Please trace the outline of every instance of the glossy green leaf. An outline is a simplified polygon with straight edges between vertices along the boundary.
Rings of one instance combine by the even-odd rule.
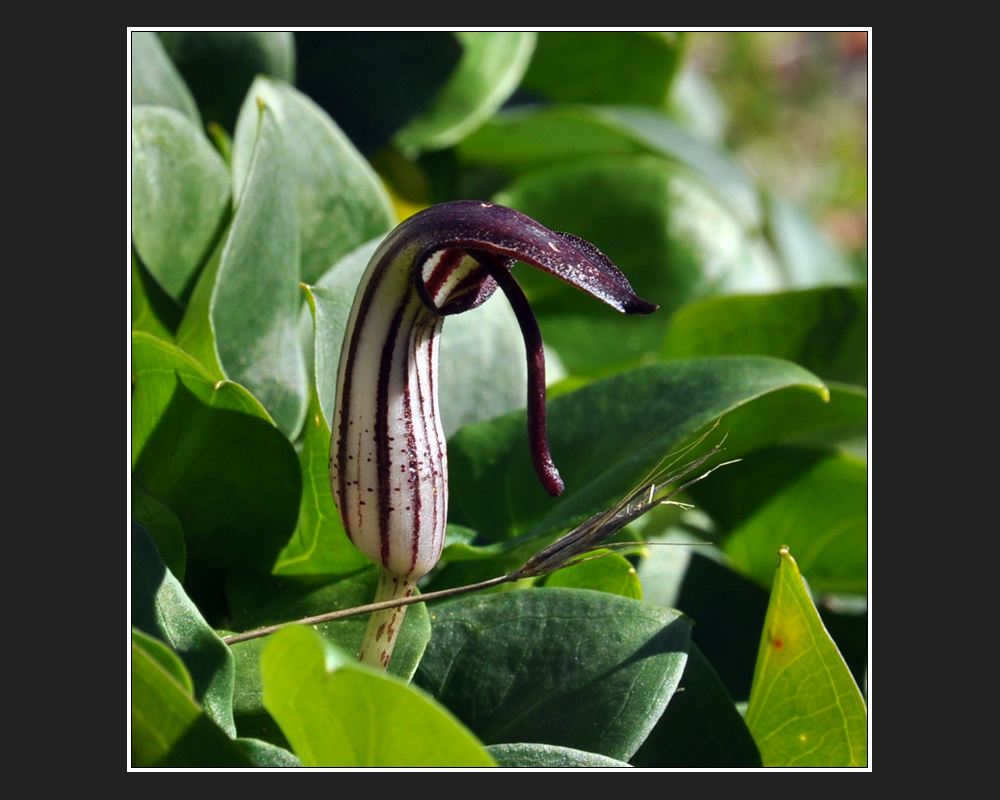
[[[569,32],[548,31],[540,33],[535,53],[524,79],[524,87],[553,100],[573,102],[610,103],[664,106],[683,52],[683,34],[656,32]]]
[[[473,163],[493,164],[521,174],[555,164],[607,156],[650,154],[677,163],[696,175],[736,216],[748,230],[758,230],[763,224],[764,214],[759,192],[750,176],[733,160],[685,131],[661,112],[637,107],[551,105],[526,109],[516,108],[498,113],[459,145],[458,151],[462,159]]]
[[[432,607],[433,636],[415,677],[415,682],[435,696],[487,744],[530,742],[563,746],[626,760],[634,753],[662,713],[674,691],[685,664],[691,622],[677,612],[605,593],[568,589],[538,589],[462,598]]]
[[[156,34],[148,31],[132,31],[131,36],[131,105],[152,105],[172,108],[186,115],[196,126],[201,127],[201,121],[194,99],[180,75],[165,52]]]
[[[649,109],[626,107],[612,107],[599,110],[603,116],[653,152],[685,166],[700,178],[727,207],[732,211],[749,230],[756,230],[763,224],[763,212],[759,191],[750,175],[728,156],[708,146],[676,125],[663,115]]]
[[[510,768],[544,769],[559,768],[630,768],[628,763],[597,754],[552,745],[519,743],[489,745],[486,749],[501,767]]]
[[[495,764],[474,737],[441,706],[398,680],[364,668],[310,630],[296,627],[274,634],[261,658],[265,705],[281,727],[305,767],[417,768],[422,767],[489,767]]]
[[[415,154],[423,150],[436,150],[455,144],[495,112],[516,88],[528,66],[535,44],[536,34],[532,32],[502,31],[498,32],[455,32],[463,48],[463,54],[454,72],[429,107],[396,134],[394,142],[404,153]]]
[[[139,526],[133,524],[132,541],[132,591],[131,610],[132,624],[141,631],[168,644],[185,664],[193,682],[195,699],[200,703],[214,723],[232,737],[236,734],[232,706],[234,671],[233,658],[229,650],[209,626],[177,580],[164,565],[149,534]]]
[[[747,727],[715,671],[693,643],[679,688],[660,720],[632,759],[631,764],[638,767],[722,767],[741,768],[762,766],[760,755]]]
[[[680,309],[669,321],[662,353],[666,359],[742,354],[767,355],[794,361],[825,379],[866,386],[868,371],[868,286],[854,286],[801,290],[763,295],[746,295],[707,299]]]
[[[746,722],[759,748],[765,767],[867,767],[868,755],[867,712],[864,701],[842,657],[823,626],[793,559],[787,549],[781,549],[760,647]]]
[[[170,507],[182,523],[186,536],[188,571],[213,572],[235,566],[268,572],[294,529],[302,490],[299,462],[289,441],[276,429],[259,403],[242,387],[229,381],[216,381],[196,361],[173,346],[140,332],[133,334],[132,452],[134,473],[148,491]]]
[[[455,147],[459,157],[467,163],[497,165],[516,174],[523,174],[555,164],[593,157],[623,155],[637,155],[649,152],[643,145],[617,126],[610,124],[608,117],[595,107],[554,104],[527,108],[517,107],[500,111]]]
[[[205,714],[177,681],[134,641],[131,647],[131,767],[224,767],[245,768],[253,766],[236,744]]]
[[[235,618],[234,625],[240,631],[299,619],[341,609],[372,603],[377,583],[377,570],[370,565],[354,575],[333,580],[314,576],[256,578],[237,576],[229,581],[228,598]],[[259,723],[257,717],[264,713],[261,692],[259,657],[268,639],[255,639],[230,646],[236,661],[236,676],[233,702],[239,734],[271,739],[258,733],[252,726]],[[405,682],[411,678],[422,656],[431,634],[427,611],[422,603],[407,609],[388,671]],[[324,638],[345,652],[358,654],[369,618],[365,615],[313,626]]]
[[[568,528],[609,507],[626,495],[668,454],[696,432],[720,416],[773,391],[798,385],[819,393],[824,389],[816,377],[789,362],[757,357],[709,359],[653,365],[590,384],[580,390],[553,400],[548,407],[548,431],[553,457],[565,480],[566,490],[558,502],[548,497],[540,486],[530,462],[524,413],[518,413],[464,428],[448,442],[451,477],[450,521],[471,528],[495,542],[528,533],[539,536]],[[821,404],[814,393],[812,402]]]
[[[130,284],[132,323],[132,330],[146,332],[164,341],[173,342],[181,321],[183,310],[159,285],[155,279],[138,259],[133,248],[131,259],[131,277]]]
[[[774,290],[780,286],[781,276],[763,245],[745,232],[741,224],[704,184],[688,171],[657,158],[643,156],[624,159],[608,159],[554,167],[517,180],[494,198],[498,203],[516,208],[554,230],[571,231],[598,246],[622,270],[638,295],[661,306],[659,311],[641,319],[621,315],[551,277],[527,271],[516,275],[532,302],[546,343],[555,348],[570,374],[597,375],[656,358],[669,315],[688,301],[717,294]]]
[[[244,385],[268,410],[278,427],[289,437],[293,437],[303,422],[307,404],[308,382],[305,360],[297,330],[301,294],[299,288],[299,267],[300,251],[296,200],[282,134],[270,108],[262,107],[248,175],[221,259],[211,301],[211,318],[220,364],[227,377]],[[241,141],[237,141],[233,161],[237,161]]]
[[[131,135],[131,186],[132,238],[143,263],[171,297],[180,300],[191,287],[197,268],[205,261],[218,235],[229,201],[229,177],[225,164],[204,135],[189,118],[171,108],[139,105],[133,109]]]
[[[777,444],[809,446],[840,447],[850,452],[857,450],[858,439],[866,437],[868,428],[868,397],[865,389],[839,384],[827,384],[828,402],[817,404],[814,392],[800,388],[792,388],[762,397],[754,403],[735,410],[724,419],[722,426],[727,435],[725,455],[729,458],[742,457],[757,450]]]
[[[161,557],[169,570],[183,583],[186,569],[186,549],[183,528],[175,513],[164,503],[149,493],[133,474],[131,481],[131,517],[133,521],[139,523],[151,536]]]
[[[296,201],[301,242],[301,281],[312,284],[341,258],[366,241],[385,234],[395,225],[395,215],[388,196],[376,174],[350,141],[323,110],[306,96],[280,81],[259,77],[251,87],[240,113],[235,134],[233,152],[233,173],[234,195],[238,198],[242,196],[258,131],[260,111],[257,103],[262,103],[273,113],[284,142],[286,169],[283,180],[292,186]]]
[[[187,695],[194,697],[194,686],[190,675],[180,657],[161,641],[144,633],[136,628],[132,628],[131,635],[132,643],[144,652],[149,658],[155,662],[172,678],[178,683]]]
[[[250,86],[258,75],[267,75],[292,84],[295,80],[295,47],[293,34],[285,31],[172,31],[159,34],[165,49],[186,82],[197,103],[206,124],[217,123],[229,132],[233,131],[239,109]]]
[[[642,600],[642,589],[634,567],[623,556],[605,549],[593,554],[601,556],[560,570],[546,577],[544,585],[549,588],[557,587],[587,589],[604,592],[638,600]]]
[[[725,539],[722,545],[736,568],[765,587],[773,579],[774,553],[785,544],[799,553],[799,567],[815,592],[866,593],[868,582],[868,471],[866,462],[846,453],[809,448],[777,447],[756,452],[726,471],[726,481],[709,482],[692,490],[696,503],[716,520]]]

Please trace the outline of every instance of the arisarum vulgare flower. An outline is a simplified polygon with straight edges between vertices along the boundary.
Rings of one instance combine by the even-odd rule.
[[[540,332],[527,300],[509,271],[516,261],[525,262],[566,281],[626,314],[648,314],[657,308],[637,296],[621,272],[594,245],[569,234],[552,232],[516,210],[479,201],[461,201],[434,206],[404,221],[384,241],[373,256],[357,290],[340,358],[331,451],[331,479],[334,498],[351,542],[383,569],[376,602],[411,595],[417,580],[435,567],[443,547],[447,513],[447,453],[438,409],[437,380],[439,338],[444,318],[481,305],[499,286],[511,303],[525,340],[528,365],[528,429],[533,465],[544,488],[555,497],[564,487],[550,455],[546,435],[544,358]],[[405,607],[373,613],[361,652],[361,661],[383,668],[387,666]]]

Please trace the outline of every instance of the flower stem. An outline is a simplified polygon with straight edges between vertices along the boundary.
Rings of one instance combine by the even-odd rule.
[[[383,671],[387,668],[407,607],[404,605],[373,612],[370,617],[359,655],[359,662]],[[397,577],[384,568],[380,568],[380,578],[374,602],[389,601],[411,596],[414,590],[414,584]]]

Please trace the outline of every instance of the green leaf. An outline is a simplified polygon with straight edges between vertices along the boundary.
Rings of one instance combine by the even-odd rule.
[[[517,107],[500,111],[457,145],[456,150],[462,160],[469,163],[496,165],[519,175],[560,163],[600,156],[637,155],[650,151],[609,119],[599,108],[556,104],[527,108]]]
[[[264,702],[284,732],[305,767],[415,768],[424,767],[489,767],[495,764],[475,739],[444,708],[396,679],[369,671],[307,629],[298,627],[280,631],[274,635],[263,653],[261,666],[264,684]]]
[[[516,89],[527,67],[535,47],[536,33],[509,31],[505,32],[455,32],[463,48],[463,54],[454,72],[432,103],[430,107],[409,122],[395,137],[395,145],[412,157],[424,150],[436,150],[453,145],[491,116]]]
[[[760,750],[764,767],[867,767],[867,711],[861,695],[842,657],[823,626],[788,548],[782,548],[760,646],[746,721]]]
[[[291,438],[301,427],[306,409],[308,389],[307,369],[297,330],[300,300],[299,281],[299,236],[295,194],[287,162],[282,134],[271,110],[264,106],[260,111],[260,124],[247,179],[220,262],[211,302],[211,316],[219,362],[227,377],[244,385],[258,398],[284,433]],[[239,159],[240,141],[235,142],[234,161]]]
[[[183,529],[178,518],[168,506],[149,493],[133,475],[131,481],[131,517],[134,522],[138,522],[151,536],[161,557],[165,564],[181,583],[183,583],[186,569],[186,550]]]
[[[303,489],[298,519],[293,536],[279,555],[273,571],[274,575],[342,575],[362,569],[371,563],[348,539],[333,499],[330,482],[329,467],[331,435],[326,421],[320,409],[317,397],[313,389],[299,459],[302,472]]]
[[[133,640],[131,647],[131,767],[226,767],[245,768],[252,765],[240,749],[199,707],[180,684],[145,650]]]
[[[206,259],[218,235],[229,201],[229,177],[225,164],[203,134],[190,119],[174,109],[150,106],[141,106],[133,108],[131,135],[131,188],[132,234],[136,249],[144,264],[168,294],[176,300],[183,300],[191,287],[197,269]]]
[[[164,341],[173,342],[183,314],[182,308],[162,288],[139,260],[133,247],[131,258],[131,286],[132,330],[146,332]]]
[[[229,234],[228,229],[220,238],[215,249],[200,273],[176,333],[176,342],[179,347],[199,362],[201,366],[217,379],[224,380],[226,376],[220,364],[211,312],[214,292],[222,257]]]
[[[387,144],[394,133],[430,104],[451,75],[461,58],[463,48],[452,32],[425,30],[418,31],[396,31],[388,34],[381,31],[296,31],[297,65],[297,87],[329,112],[362,152],[370,154]]]
[[[605,159],[555,167],[521,178],[495,197],[497,203],[514,207],[554,230],[571,231],[593,243],[619,266],[638,295],[661,306],[660,311],[642,319],[623,316],[548,276],[518,272],[518,279],[529,296],[547,344],[555,348],[570,373],[595,376],[657,358],[669,314],[689,301],[716,294],[768,291],[780,287],[781,275],[760,241],[749,236],[736,218],[699,179],[683,169],[657,158],[643,156],[624,159]]]
[[[172,108],[186,115],[196,126],[201,127],[201,121],[194,99],[180,75],[165,52],[158,38],[154,33],[146,31],[132,31],[131,36],[131,105],[152,105]]]
[[[293,84],[295,80],[295,46],[293,34],[289,32],[241,31],[173,31],[159,34],[165,49],[183,77],[195,98],[206,124],[217,123],[229,132],[233,131],[239,109],[250,86],[258,75],[267,75]]]
[[[559,768],[630,768],[628,763],[597,754],[552,745],[519,743],[489,745],[486,749],[501,767],[512,768],[544,769]]]
[[[262,103],[273,113],[285,145],[286,170],[283,180],[292,186],[296,201],[301,242],[301,281],[312,284],[339,260],[364,242],[388,232],[396,222],[390,200],[378,177],[351,142],[322,109],[306,96],[286,84],[259,76],[249,90],[237,123],[233,153],[234,196],[241,197],[258,131],[260,112],[257,103]]]
[[[709,482],[692,490],[696,503],[713,517],[726,537],[722,545],[736,568],[765,587],[773,580],[774,554],[784,544],[800,553],[800,568],[815,592],[867,593],[868,584],[868,464],[849,454],[809,448],[777,447],[756,452],[726,471],[726,481]]]
[[[228,597],[236,629],[243,631],[370,603],[374,597],[378,578],[377,569],[371,565],[353,575],[333,580],[315,576],[291,577],[267,577],[235,576],[228,584]],[[263,711],[259,657],[268,639],[257,639],[231,645],[236,662],[236,675],[233,704],[240,735],[259,735],[252,726],[260,723],[259,718]],[[432,633],[424,604],[416,604],[406,611],[388,672],[406,682],[413,676]],[[312,626],[326,639],[345,652],[359,653],[369,617],[364,615]]]
[[[666,159],[684,167],[699,178],[726,205],[748,231],[756,231],[763,226],[764,212],[758,189],[749,175],[731,158],[689,134],[659,111],[635,107],[550,105],[525,109],[511,109],[498,113],[459,145],[458,152],[465,161],[501,166],[519,175],[555,164],[602,157],[647,154]]]
[[[674,767],[683,768],[706,767],[761,767],[760,755],[744,721],[714,670],[696,646],[692,643],[679,689],[656,726],[631,760],[631,765],[639,767]]]
[[[208,625],[176,579],[164,565],[148,533],[140,526],[133,524],[132,539],[132,623],[143,632],[168,644],[184,663],[190,673],[194,689],[194,697],[218,726],[230,736],[236,735],[232,706],[234,671],[233,657],[226,646]]]
[[[132,628],[131,635],[133,644],[139,648],[154,661],[171,677],[179,684],[186,694],[193,697],[194,693],[194,688],[192,680],[182,660],[168,647],[157,639],[147,635],[136,628]]]
[[[730,156],[705,144],[676,125],[662,114],[649,109],[626,107],[601,108],[601,113],[609,120],[653,152],[685,166],[700,178],[736,215],[748,230],[756,231],[763,223],[764,214],[759,191],[752,177]]]
[[[680,309],[669,321],[662,354],[665,359],[743,354],[766,355],[793,360],[825,379],[867,386],[868,364],[868,286],[854,286],[800,290],[764,295],[749,295],[707,299]]]
[[[227,381],[217,381],[192,358],[171,345],[143,333],[132,334],[133,395],[132,400],[132,446],[134,474],[148,491],[170,507],[184,526],[188,560],[187,573],[212,573],[232,567],[268,572],[294,529],[301,496],[301,471],[292,445],[274,426],[259,403],[242,387]]]
[[[868,427],[868,396],[865,390],[855,387],[829,383],[827,387],[827,403],[816,403],[814,391],[798,388],[792,388],[762,397],[755,402],[735,410],[724,419],[723,426],[728,434],[725,453],[728,458],[736,458],[776,444],[807,446],[840,447],[848,451],[855,451],[858,438],[866,438]]]
[[[678,68],[683,52],[683,34],[655,32],[561,32],[547,31],[539,34],[536,51],[524,79],[524,87],[554,100],[572,102],[610,103],[662,106],[667,102],[671,82]]]
[[[282,747],[253,738],[241,738],[236,740],[236,744],[255,767],[268,769],[283,768],[297,768],[302,766],[301,762],[293,753]]]
[[[564,746],[625,760],[631,757],[658,719],[674,691],[684,667],[691,622],[677,612],[604,593],[570,589],[537,589],[463,598],[432,607],[433,636],[414,680],[444,704],[486,744],[532,742]]]
[[[747,357],[710,359],[654,365],[617,375],[551,401],[548,411],[548,433],[554,461],[561,470],[567,489],[556,504],[539,485],[529,458],[525,414],[518,413],[464,428],[449,441],[451,522],[474,529],[494,542],[524,534],[539,536],[564,530],[611,506],[631,491],[666,455],[718,417],[771,392],[796,385],[810,389],[815,405],[824,387],[814,375],[791,363],[766,358]]]
[[[604,592],[638,600],[642,600],[642,589],[635,569],[626,558],[609,550],[603,549],[592,554],[601,556],[560,570],[546,577],[544,585],[549,588],[559,587],[587,589]]]

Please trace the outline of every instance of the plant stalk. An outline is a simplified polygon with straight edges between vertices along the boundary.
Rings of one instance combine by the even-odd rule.
[[[373,612],[370,617],[359,655],[359,662],[380,670],[387,668],[407,608],[406,604]],[[409,597],[413,594],[415,585],[394,575],[384,567],[380,567],[380,578],[374,602],[392,601]]]

